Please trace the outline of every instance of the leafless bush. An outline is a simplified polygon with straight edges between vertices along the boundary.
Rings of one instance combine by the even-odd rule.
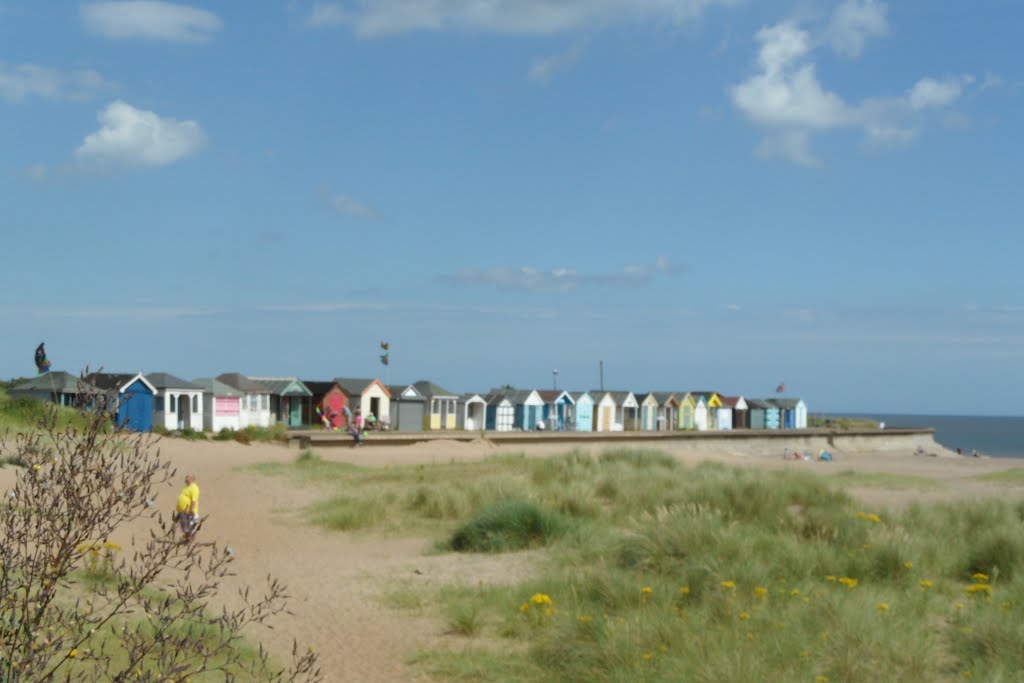
[[[231,574],[232,550],[207,542],[182,543],[171,520],[160,514],[154,500],[156,491],[174,478],[174,470],[162,459],[151,435],[118,429],[111,415],[117,408],[110,397],[83,389],[80,411],[86,426],[58,428],[56,407],[46,406],[36,428],[0,437],[0,457],[19,458],[25,465],[0,503],[0,681],[184,681],[201,672],[214,672],[227,680],[320,681],[316,654],[295,644],[288,668],[275,667],[261,645],[257,654],[247,653],[242,633],[286,610],[286,588],[270,576],[262,591],[241,590],[238,600],[226,601],[217,596],[223,580]],[[109,541],[113,532],[130,525],[136,534],[123,550]],[[96,562],[96,553],[103,553],[102,565]]]

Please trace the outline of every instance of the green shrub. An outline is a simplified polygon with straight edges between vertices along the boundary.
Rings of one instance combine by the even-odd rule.
[[[229,441],[234,439],[236,434],[235,430],[225,427],[218,431],[212,438],[216,441]]]
[[[560,515],[544,511],[534,504],[520,500],[505,500],[484,509],[472,519],[455,530],[448,543],[453,550],[461,552],[501,552],[518,550],[546,545],[566,532],[569,525]]]
[[[981,573],[1004,580],[1012,580],[1016,569],[1024,558],[1024,537],[1019,529],[1009,530],[998,528],[984,531],[969,541],[970,545],[963,563],[963,574],[965,579],[975,573]]]

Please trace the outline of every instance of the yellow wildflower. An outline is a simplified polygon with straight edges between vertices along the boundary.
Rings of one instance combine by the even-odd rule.
[[[76,648],[71,648],[71,649],[68,654],[68,657],[73,658],[77,656],[78,652]]]
[[[739,615],[739,619],[742,620],[747,620],[750,618],[750,614],[747,612],[741,612]]]
[[[679,590],[679,594],[683,596],[685,596],[689,595],[691,591],[690,587],[687,584],[686,586],[682,586]]]
[[[972,579],[976,582],[980,583],[984,583],[988,581],[990,577],[986,574],[981,572],[977,572],[972,575]]]
[[[918,583],[922,588],[927,589],[933,587],[934,583],[930,580],[922,580]]]
[[[837,581],[837,577],[833,575],[827,575],[825,579],[829,582],[835,582]]]
[[[815,678],[815,683],[828,683],[828,679],[829,680],[826,676],[822,675],[817,675]]]
[[[878,523],[881,521],[879,516],[873,513],[868,515],[867,519],[873,523]]]
[[[522,613],[528,613],[530,609],[530,604],[528,603],[523,603],[519,608]]]
[[[641,593],[645,595],[650,595],[653,591],[653,589],[649,586],[645,586],[641,588]]]
[[[553,603],[551,597],[545,594],[541,593],[535,593],[530,599],[530,603],[537,605],[552,605]]]
[[[907,569],[911,569],[913,567],[913,563],[909,561],[907,561],[903,563],[903,567]]]
[[[768,592],[767,588],[760,586],[758,586],[753,589],[753,593],[756,598],[761,599],[765,598]]]
[[[800,595],[800,593],[799,589],[793,589],[789,592],[791,596],[795,597]]]
[[[588,615],[581,615],[577,616],[577,621],[581,623],[589,623],[592,621],[592,617]]]
[[[838,582],[846,586],[851,589],[857,586],[858,582],[858,579],[849,577],[842,577],[838,579]]]
[[[889,607],[890,606],[886,603],[880,603],[877,605],[877,609],[881,612],[883,612],[888,611]]]
[[[735,588],[735,582],[731,580],[725,580],[720,583],[721,586],[726,589],[731,590]]]
[[[645,652],[641,655],[644,660],[648,660],[652,659],[653,655],[651,652]]]
[[[992,589],[991,585],[983,583],[976,583],[965,586],[964,590],[969,594],[973,595],[983,593],[987,595],[991,595]]]

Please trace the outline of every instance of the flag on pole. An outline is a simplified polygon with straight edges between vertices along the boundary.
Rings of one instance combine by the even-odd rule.
[[[380,362],[385,366],[389,365],[389,353],[385,353],[385,354],[380,355]]]
[[[45,352],[44,343],[40,343],[36,349],[34,358],[38,374],[43,374],[49,371],[51,363],[47,358]]]

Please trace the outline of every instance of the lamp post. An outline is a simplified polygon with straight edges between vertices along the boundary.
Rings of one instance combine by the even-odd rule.
[[[553,387],[556,391],[557,389],[557,383],[558,371],[559,370],[555,369],[551,372],[553,372]]]

